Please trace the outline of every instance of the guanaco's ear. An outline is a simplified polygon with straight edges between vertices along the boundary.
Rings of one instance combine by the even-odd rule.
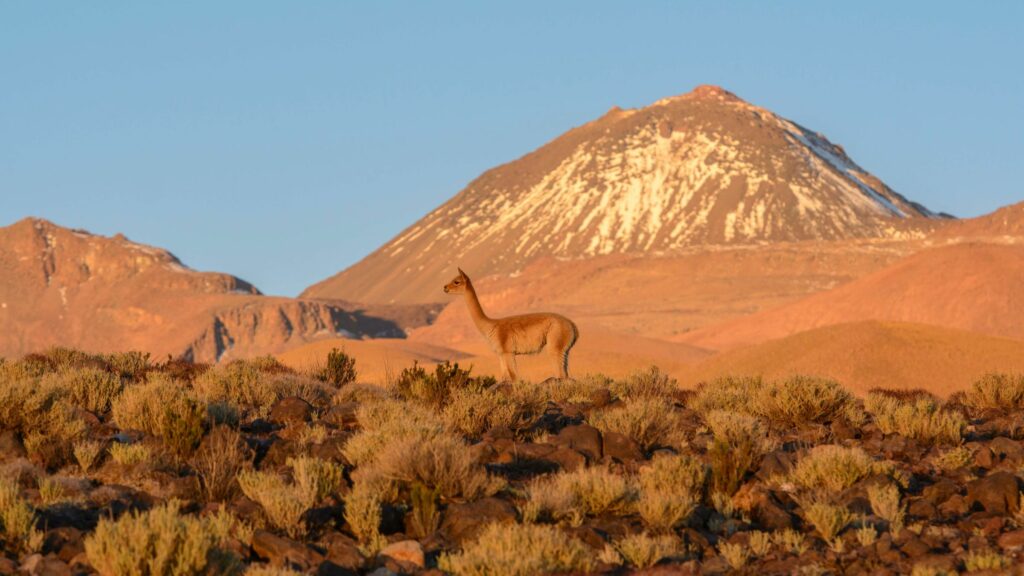
[[[468,277],[467,276],[464,271],[460,268],[458,268],[459,273],[464,277]]]

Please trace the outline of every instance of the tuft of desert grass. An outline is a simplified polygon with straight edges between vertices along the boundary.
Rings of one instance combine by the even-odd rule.
[[[741,543],[730,543],[725,541],[721,541],[718,546],[718,552],[734,570],[738,570],[745,566],[750,556],[750,549]]]
[[[1010,568],[1013,564],[1012,560],[996,552],[989,550],[970,550],[964,558],[964,565],[967,571],[971,572],[987,570],[990,571],[1001,571]]]
[[[590,414],[588,422],[603,432],[617,432],[630,438],[639,444],[644,451],[649,451],[654,447],[669,444],[676,427],[677,417],[672,406],[662,398],[654,397],[641,397],[625,401],[624,406],[596,411]]]
[[[72,448],[75,459],[83,473],[87,473],[97,462],[103,450],[103,444],[99,441],[84,439],[74,443]]]
[[[648,466],[642,467],[637,477],[638,491],[636,507],[644,522],[653,530],[664,532],[670,531],[684,522],[701,501],[706,473],[705,466],[686,455],[672,455],[655,458]]]
[[[385,500],[385,494],[389,489],[378,477],[360,480],[356,479],[351,490],[344,497],[345,518],[352,532],[360,542],[365,553],[372,555],[385,545],[386,541],[380,531],[382,519],[382,506]]]
[[[627,513],[632,510],[637,493],[629,478],[601,467],[594,467],[559,473],[536,479],[527,487],[528,500],[522,507],[523,519],[529,522],[547,519],[558,521],[566,521],[575,526],[580,525],[587,516],[595,516],[607,513]]]
[[[746,476],[769,447],[765,429],[757,418],[741,413],[722,410],[713,410],[705,415],[705,419],[715,435],[708,451],[712,492],[730,495],[736,492]]]
[[[873,473],[876,468],[876,462],[860,448],[835,445],[822,445],[813,448],[798,461],[791,474],[792,480],[801,487],[814,490],[820,489],[832,494],[840,492]]]
[[[305,531],[305,526],[301,519],[303,514],[307,509],[308,496],[277,474],[267,472],[244,470],[237,476],[237,482],[245,496],[259,504],[271,524],[284,531],[293,538],[299,538]]]
[[[438,409],[447,404],[454,391],[465,390],[479,391],[493,386],[496,382],[493,377],[472,377],[470,369],[460,368],[458,364],[446,361],[435,366],[432,373],[417,363],[403,370],[391,388],[395,394],[403,399],[423,403]]]
[[[52,387],[60,390],[62,396],[72,405],[101,416],[108,412],[113,401],[122,391],[123,385],[120,377],[105,370],[91,367],[68,368],[45,375],[39,385],[43,387]]]
[[[615,395],[625,400],[633,400],[649,398],[656,398],[668,402],[679,389],[677,381],[661,371],[657,366],[651,366],[647,369],[635,371],[624,380],[612,382],[610,388]]]
[[[750,551],[754,556],[759,557],[767,555],[771,550],[773,544],[772,539],[772,534],[768,532],[758,531],[753,531],[749,533],[748,545],[749,544]]]
[[[949,472],[960,469],[967,465],[972,461],[973,455],[972,451],[968,448],[964,446],[957,446],[946,451],[935,457],[934,462],[935,466],[942,471]]]
[[[898,487],[893,484],[886,484],[882,485],[872,485],[867,488],[868,498],[875,515],[889,522],[891,532],[895,534],[899,532],[904,525],[905,517],[905,512],[901,502],[901,495]]]
[[[826,501],[813,498],[802,503],[803,516],[818,532],[831,547],[835,544],[837,537],[850,523],[854,518],[853,514],[844,506],[833,504]]]
[[[794,555],[799,556],[805,553],[809,547],[804,535],[799,531],[791,529],[786,529],[772,533],[772,539],[775,546],[789,552]]]
[[[497,427],[507,428],[520,434],[528,431],[543,414],[549,398],[547,392],[541,385],[520,381],[498,389],[490,388],[469,388],[457,390],[451,393],[442,413],[443,419],[450,428],[470,438],[478,438],[489,429]]]
[[[20,496],[20,491],[16,482],[12,479],[0,477],[0,533],[5,547],[14,553],[30,553],[38,551],[42,546],[44,537],[43,533],[35,527],[37,518],[36,513],[25,499]]]
[[[328,496],[337,493],[343,484],[343,466],[333,462],[310,456],[300,456],[293,458],[289,458],[286,463],[292,470],[293,481],[306,507],[311,508]]]
[[[764,418],[774,426],[781,429],[801,427],[811,423],[824,424],[847,417],[856,407],[856,401],[852,394],[833,380],[829,379],[798,375],[785,379],[772,382],[755,390],[754,395],[747,399],[755,413]]]
[[[153,458],[152,452],[149,447],[143,444],[139,443],[128,444],[115,442],[109,446],[108,451],[112,460],[118,464],[126,467],[145,466],[150,464]]]
[[[350,464],[358,467],[372,463],[388,444],[407,439],[422,439],[444,433],[447,429],[444,422],[435,411],[423,405],[412,402],[391,400],[382,400],[359,405],[356,414],[361,430],[347,441],[341,450]]]
[[[413,436],[392,440],[384,445],[373,461],[372,467],[384,476],[409,485],[419,483],[438,490],[446,499],[459,498],[472,499],[493,494],[502,487],[502,481],[490,476],[473,451],[462,438],[451,433],[443,432],[420,438]]]
[[[965,394],[964,403],[977,410],[990,409],[997,409],[1009,411],[1024,409],[1024,374],[1010,374],[990,373],[973,383],[971,389]]]
[[[225,402],[237,406],[245,418],[267,417],[272,406],[279,399],[292,396],[298,397],[317,407],[328,406],[338,390],[334,386],[309,377],[296,374],[270,357],[247,360],[238,360],[211,369],[197,376],[193,383],[193,388],[197,397],[206,403]]]
[[[967,423],[962,414],[954,411],[943,410],[938,402],[929,398],[918,398],[911,401],[900,400],[891,396],[877,393],[870,393],[865,400],[865,409],[874,416],[875,423],[882,432],[889,434],[895,433],[932,444],[948,444],[955,445],[962,442]]]
[[[589,572],[595,566],[592,552],[585,544],[552,526],[525,524],[489,524],[477,539],[465,546],[461,552],[441,555],[438,564],[441,570],[459,576],[534,576],[540,574],[575,572]]]
[[[85,552],[92,567],[103,576],[177,575],[211,573],[228,574],[239,572],[237,560],[220,548],[217,535],[204,520],[181,514],[178,502],[171,502],[142,513],[134,512],[124,514],[118,520],[101,519],[95,530],[85,540]]]
[[[653,566],[662,560],[674,557],[682,553],[683,549],[682,543],[674,534],[653,536],[646,533],[640,533],[627,536],[616,542],[615,547],[620,554],[628,563],[637,568],[644,569]]]
[[[722,377],[707,383],[700,384],[687,404],[689,408],[705,415],[713,411],[720,410],[737,413],[753,414],[751,400],[754,394],[764,386],[764,382],[759,378],[737,377]]]
[[[228,426],[218,426],[208,434],[192,459],[192,465],[201,480],[203,489],[208,501],[226,501],[238,492],[237,475],[251,465],[252,454],[239,433]]]
[[[157,372],[149,374],[144,383],[129,386],[112,402],[112,418],[121,430],[138,430],[150,435],[165,437],[172,426],[168,416],[180,412],[194,412],[195,401],[190,398],[186,383]]]

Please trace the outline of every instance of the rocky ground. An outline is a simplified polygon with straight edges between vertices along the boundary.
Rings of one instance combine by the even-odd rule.
[[[153,364],[141,356],[100,357],[64,350],[0,363],[0,510],[4,549],[0,573],[59,574],[291,574],[532,574],[552,572],[614,574],[890,574],[1015,573],[1024,557],[1024,515],[1021,511],[1024,462],[1024,380],[993,376],[943,403],[922,392],[878,392],[858,400],[831,382],[804,377],[778,382],[727,379],[685,392],[654,370],[620,382],[594,377],[574,382],[502,385],[453,369],[407,371],[387,389],[355,384],[351,366],[338,354],[316,372],[297,374],[267,359],[212,368],[184,363]]]

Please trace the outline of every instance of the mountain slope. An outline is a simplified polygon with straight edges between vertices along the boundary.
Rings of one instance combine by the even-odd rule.
[[[109,238],[60,227],[42,219],[25,219],[0,230],[0,356],[15,356],[54,345],[72,346],[94,351],[143,350],[162,356],[168,354],[204,361],[274,352],[312,340],[342,334],[396,335],[400,333],[391,322],[354,314],[328,303],[262,296],[255,287],[231,275],[191,271],[168,251],[128,241],[121,235]]]
[[[821,326],[867,320],[901,321],[928,324],[1024,340],[1024,295],[1020,288],[1024,283],[1024,245],[962,243],[923,250],[878,271],[838,287],[774,309],[694,331],[675,340],[709,349],[726,350],[779,338]]]
[[[484,275],[515,272],[537,257],[578,258],[609,254],[670,251],[688,246],[914,235],[934,214],[899,195],[861,168],[823,136],[740,99],[719,87],[702,86],[690,93],[635,110],[614,109],[599,119],[574,129],[524,157],[484,173],[461,192],[356,265],[307,289],[302,296],[378,302],[439,302],[436,285],[452,276],[457,265]]]
[[[919,324],[867,321],[819,328],[716,355],[682,374],[681,383],[691,385],[728,375],[762,375],[770,379],[796,374],[812,374],[833,378],[860,395],[875,387],[898,389],[921,388],[942,396],[964,389],[986,373],[994,371],[1017,372],[1024,370],[1024,342],[958,330]]]

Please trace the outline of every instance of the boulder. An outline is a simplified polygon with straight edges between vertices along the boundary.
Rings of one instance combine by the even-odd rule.
[[[339,532],[331,532],[324,537],[322,541],[323,546],[326,552],[326,560],[336,565],[349,570],[357,572],[364,566],[365,559],[360,550],[357,542],[353,539]]]
[[[317,551],[299,542],[279,536],[264,530],[257,530],[253,535],[251,545],[254,553],[259,557],[268,561],[275,566],[284,566],[303,571],[307,571],[317,567],[324,561],[324,557]]]
[[[599,460],[603,456],[601,433],[595,427],[585,424],[565,426],[550,442],[558,446],[574,450],[582,454],[591,462]]]
[[[1000,535],[997,540],[999,547],[1005,550],[1018,550],[1024,548],[1024,529],[1018,529],[1012,531],[1006,532]]]
[[[603,444],[602,448],[605,456],[609,457],[617,461],[622,463],[644,460],[644,455],[638,443],[631,438],[618,432],[610,431],[602,435]]]
[[[499,498],[489,497],[471,502],[451,504],[445,512],[440,530],[445,539],[455,544],[459,544],[475,539],[486,526],[493,523],[503,523],[510,524],[515,523],[517,516],[515,507],[509,502]]]
[[[269,421],[280,424],[289,424],[302,423],[310,421],[313,413],[313,407],[306,401],[301,398],[292,396],[283,398],[274,403],[271,408],[269,416]]]
[[[1002,514],[1015,514],[1019,509],[1019,496],[1020,492],[1019,481],[1016,475],[1005,471],[998,471],[969,483],[967,487],[967,502],[969,506],[980,505],[985,511]]]

